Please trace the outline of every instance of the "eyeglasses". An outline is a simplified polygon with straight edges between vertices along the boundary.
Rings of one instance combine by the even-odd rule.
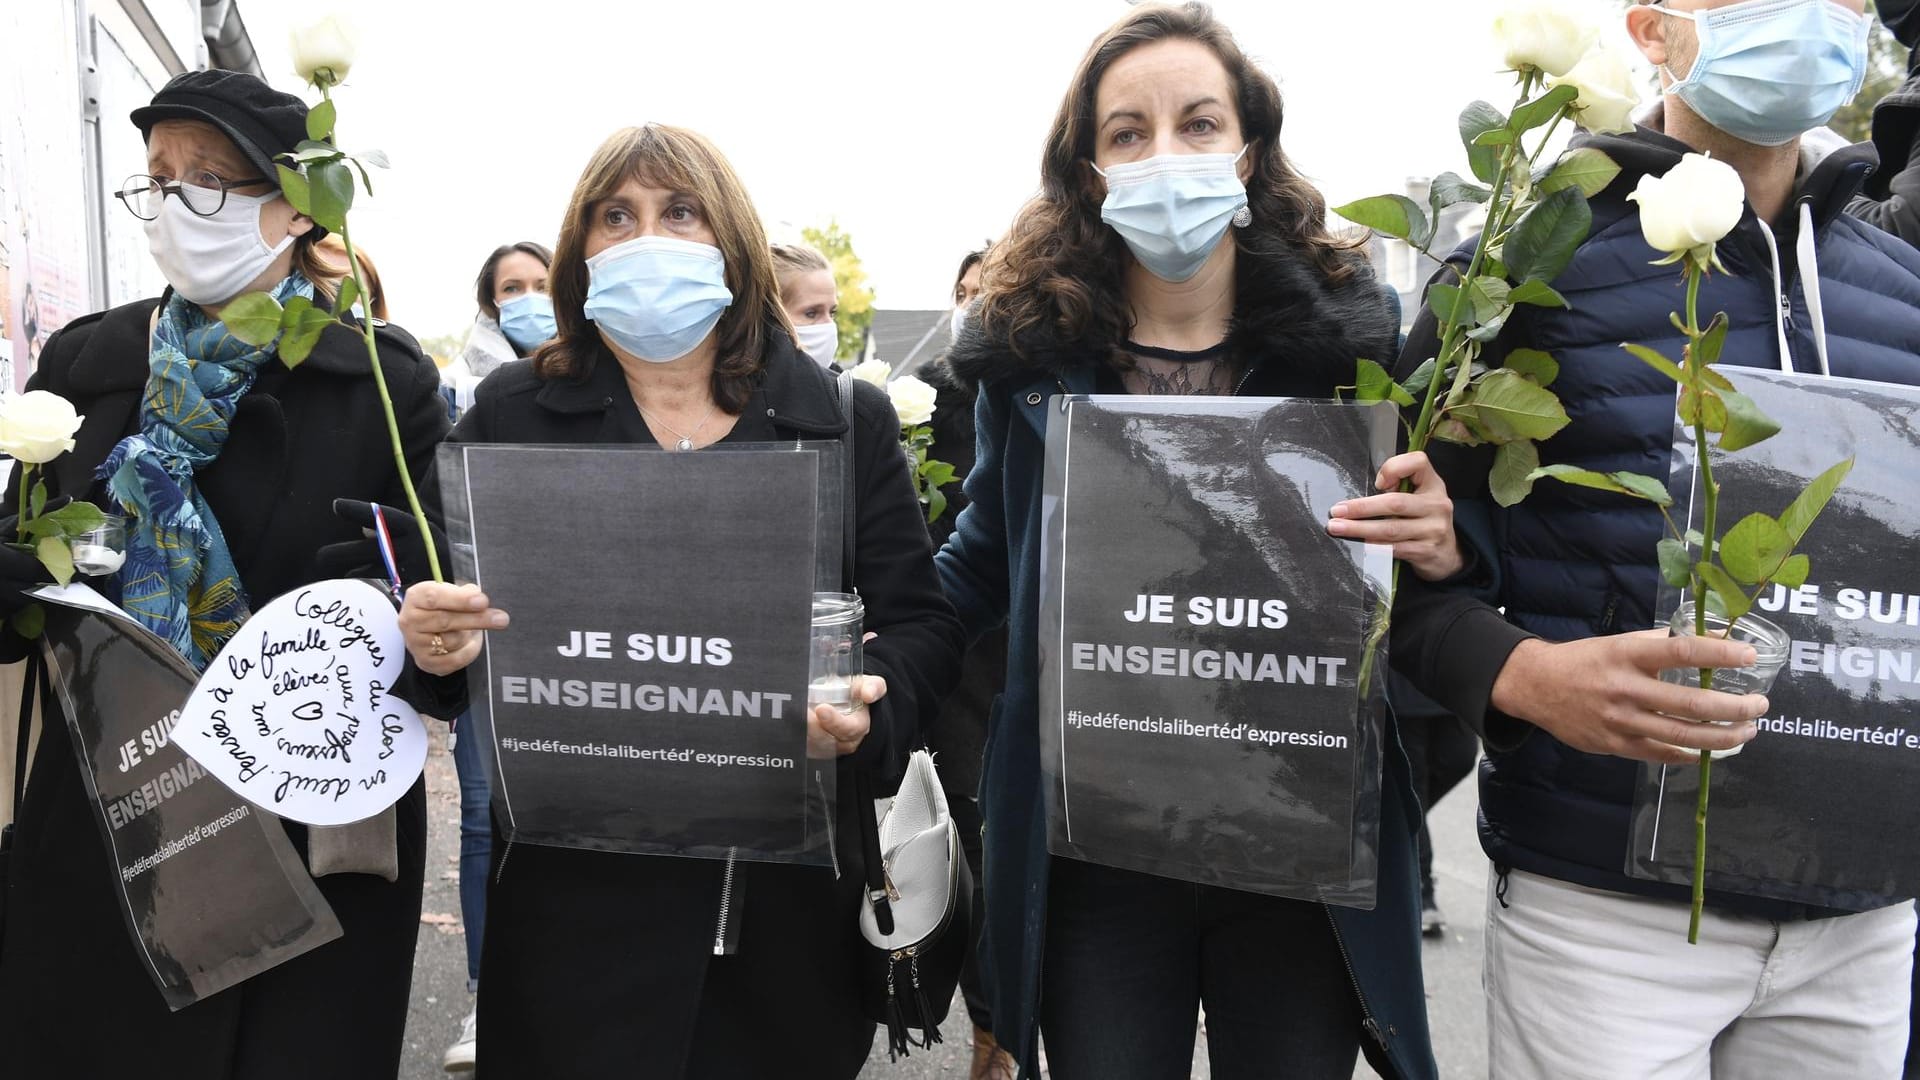
[[[192,185],[143,174],[136,174],[127,178],[123,189],[114,193],[135,216],[143,220],[154,220],[159,216],[165,197],[170,194],[178,198],[188,210],[198,216],[211,217],[223,209],[229,189],[273,183],[262,177],[228,181],[208,173],[201,173],[201,177],[218,186]]]

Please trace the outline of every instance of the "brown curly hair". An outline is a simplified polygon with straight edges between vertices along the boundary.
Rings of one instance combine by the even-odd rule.
[[[1094,40],[1076,72],[1050,130],[1043,155],[1041,191],[1018,214],[1005,241],[994,245],[983,273],[982,325],[1021,352],[1020,340],[1030,333],[1051,331],[1065,340],[1117,345],[1131,335],[1132,319],[1123,292],[1123,270],[1133,259],[1123,240],[1101,220],[1102,197],[1090,168],[1096,131],[1095,99],[1102,77],[1121,56],[1141,46],[1171,39],[1189,39],[1209,48],[1226,69],[1253,169],[1246,185],[1253,224],[1231,232],[1242,256],[1258,260],[1307,258],[1331,285],[1345,284],[1359,269],[1351,253],[1365,239],[1343,240],[1328,233],[1324,197],[1292,168],[1279,143],[1284,111],[1277,83],[1244,55],[1227,29],[1205,4],[1194,2],[1177,7],[1153,5],[1136,8]]]
[[[584,312],[590,279],[584,250],[596,205],[615,194],[632,178],[647,186],[687,192],[699,199],[724,258],[726,285],[735,298],[714,329],[717,349],[710,391],[717,406],[732,416],[740,414],[764,365],[772,333],[793,333],[780,301],[770,243],[743,183],[717,148],[703,136],[688,129],[652,123],[615,132],[598,149],[576,184],[553,256],[549,280],[557,333],[534,354],[534,372],[542,379],[584,379],[598,362],[617,362]]]

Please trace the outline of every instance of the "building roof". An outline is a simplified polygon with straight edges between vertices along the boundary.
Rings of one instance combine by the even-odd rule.
[[[912,373],[944,352],[949,342],[948,327],[951,310],[875,310],[869,333],[867,358],[886,361],[895,376]]]

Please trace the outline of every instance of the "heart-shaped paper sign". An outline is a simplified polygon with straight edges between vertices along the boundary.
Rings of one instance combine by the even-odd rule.
[[[219,653],[198,682],[172,735],[181,748],[234,792],[277,815],[313,825],[339,825],[371,817],[398,801],[421,775],[427,750],[427,733],[417,712],[390,692],[404,669],[405,651],[393,604],[381,590],[358,580],[328,580],[295,589],[253,615]]]

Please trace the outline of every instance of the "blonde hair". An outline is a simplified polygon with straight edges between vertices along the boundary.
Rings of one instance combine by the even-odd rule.
[[[331,301],[338,296],[341,284],[349,275],[345,244],[336,233],[330,233],[318,241],[304,246],[296,245],[294,264]],[[363,300],[364,308],[375,318],[385,322],[389,319],[385,291],[373,259],[364,248],[356,247],[354,254],[369,295]]]
[[[772,253],[764,228],[741,180],[718,149],[707,138],[687,129],[652,123],[617,131],[601,145],[583,171],[572,194],[554,253],[548,281],[558,332],[534,354],[535,373],[542,378],[585,378],[606,351],[596,327],[583,314],[589,283],[585,251],[595,205],[617,193],[630,179],[646,186],[687,192],[699,200],[725,262],[725,283],[735,298],[714,329],[717,348],[712,380],[713,400],[725,411],[736,415],[744,408],[767,351],[769,324],[790,334],[792,329],[780,300]]]
[[[821,271],[831,272],[831,265],[822,253],[810,246],[798,244],[775,244],[770,248],[782,299],[790,302],[792,288],[799,278],[811,273]]]

